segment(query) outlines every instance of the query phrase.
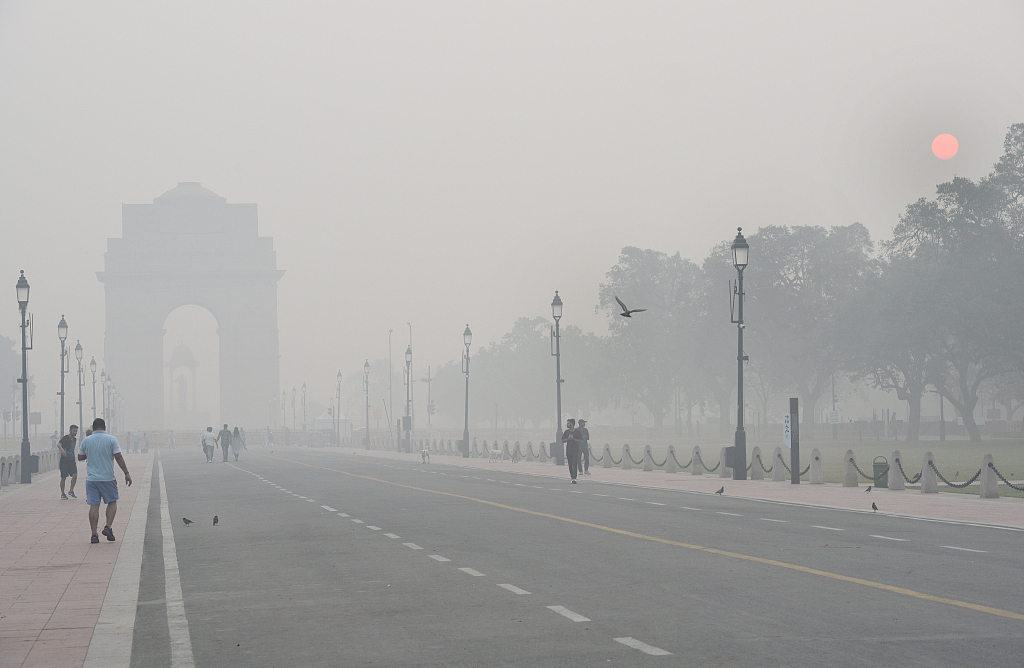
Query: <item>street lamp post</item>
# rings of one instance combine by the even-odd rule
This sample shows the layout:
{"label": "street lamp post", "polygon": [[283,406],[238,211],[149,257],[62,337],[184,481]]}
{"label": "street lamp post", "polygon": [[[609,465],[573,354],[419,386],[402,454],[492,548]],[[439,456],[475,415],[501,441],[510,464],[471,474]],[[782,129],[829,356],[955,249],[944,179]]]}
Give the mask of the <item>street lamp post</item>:
{"label": "street lamp post", "polygon": [[369,378],[370,366],[367,359],[364,363],[363,372],[364,370],[363,380],[363,384],[365,396],[365,408],[366,422],[364,444],[365,449],[370,450],[369,425],[370,404],[368,390],[369,392]]}
{"label": "street lamp post", "polygon": [[412,386],[411,371],[412,356],[411,343],[407,348],[405,355],[406,367],[405,379],[407,391],[407,396],[404,428],[406,435],[404,449],[408,453],[411,449],[411,445],[412,415],[411,411],[412,399],[411,390]]}
{"label": "street lamp post", "polygon": [[561,449],[561,387],[562,381],[560,373],[560,334],[559,325],[562,314],[563,304],[557,290],[551,304],[553,317],[555,321],[555,325],[552,331],[552,339],[554,346],[554,350],[551,354],[556,357],[556,404],[555,439],[553,443],[553,449],[557,449],[555,458],[558,465],[563,465],[564,455]]}
{"label": "street lamp post", "polygon": [[89,365],[92,377],[92,413],[93,421],[97,417],[96,412],[96,373],[97,365],[94,356],[93,356]]}
{"label": "street lamp post", "polygon": [[31,448],[29,438],[28,397],[27,351],[32,349],[32,342],[28,334],[32,327],[32,319],[27,313],[30,289],[22,269],[20,277],[16,285],[16,292],[21,314],[22,344],[22,376],[17,381],[22,384],[22,427],[23,437],[21,447],[21,471],[20,482],[24,484],[31,483],[31,467],[29,462],[31,454]]}
{"label": "street lamp post", "polygon": [[463,371],[466,377],[465,412],[464,432],[463,436],[462,447],[463,457],[468,459],[469,455],[468,409],[469,411],[469,378],[470,348],[472,337],[472,333],[467,323],[464,333],[464,339],[465,351],[463,357]]}
{"label": "street lamp post", "polygon": [[738,398],[737,419],[733,453],[733,480],[746,480],[747,476],[746,467],[746,437],[744,427],[743,376],[743,366],[748,357],[744,355],[743,340],[744,326],[743,313],[743,272],[748,263],[748,253],[749,247],[742,233],[742,228],[738,228],[737,234],[731,247],[733,258],[733,263],[738,273],[738,279],[733,296],[737,306],[732,322],[737,324],[738,338],[737,371],[738,384],[737,388]]}
{"label": "street lamp post", "polygon": [[296,428],[296,388],[293,386],[292,396],[291,401],[291,405],[293,416],[293,432]]}
{"label": "street lamp post", "polygon": [[339,370],[336,377],[337,381],[336,410],[335,420],[336,424],[336,442],[339,447],[341,442],[340,431],[340,396],[342,377],[340,370]]}
{"label": "street lamp post", "polygon": [[107,376],[104,369],[102,369],[100,378],[101,390],[102,410],[101,414],[105,422],[108,418],[107,411],[107,391],[106,393],[107,386],[106,384]]}
{"label": "street lamp post", "polygon": [[305,432],[307,427],[306,406],[306,385],[307,384],[303,383],[302,388],[301,402],[303,417],[303,432]]}
{"label": "street lamp post", "polygon": [[65,432],[65,374],[69,372],[69,360],[67,356],[66,341],[68,330],[68,326],[63,315],[58,326],[58,336],[61,342],[60,390],[59,394],[60,398],[60,435],[63,436]]}
{"label": "street lamp post", "polygon": [[85,385],[83,364],[82,363],[83,355],[83,350],[79,341],[76,342],[75,354],[78,365],[78,387],[79,425],[79,429],[84,432],[83,422],[84,422],[82,389]]}

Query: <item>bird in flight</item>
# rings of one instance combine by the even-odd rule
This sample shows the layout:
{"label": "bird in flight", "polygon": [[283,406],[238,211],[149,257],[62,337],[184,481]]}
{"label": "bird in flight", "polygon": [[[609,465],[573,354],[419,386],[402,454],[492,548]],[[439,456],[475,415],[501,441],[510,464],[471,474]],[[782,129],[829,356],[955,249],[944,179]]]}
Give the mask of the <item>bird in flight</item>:
{"label": "bird in flight", "polygon": [[616,295],[615,300],[617,301],[623,312],[618,315],[630,318],[632,313],[642,312],[647,309],[629,309]]}
{"label": "bird in flight", "polygon": [[872,488],[872,486],[870,485],[868,485],[865,491],[866,492],[871,492]]}
{"label": "bird in flight", "polygon": [[213,519],[213,525],[215,526],[217,525],[219,521],[218,516],[215,515]]}
{"label": "bird in flight", "polygon": [[877,512],[878,509],[875,503],[873,502],[871,507],[872,507],[873,512]]}
{"label": "bird in flight", "polygon": [[193,521],[188,519],[189,518],[183,518],[183,522],[185,526],[188,526],[193,523]]}
{"label": "bird in flight", "polygon": [[715,492],[716,495],[722,495],[724,492],[724,487],[723,485],[720,489]]}

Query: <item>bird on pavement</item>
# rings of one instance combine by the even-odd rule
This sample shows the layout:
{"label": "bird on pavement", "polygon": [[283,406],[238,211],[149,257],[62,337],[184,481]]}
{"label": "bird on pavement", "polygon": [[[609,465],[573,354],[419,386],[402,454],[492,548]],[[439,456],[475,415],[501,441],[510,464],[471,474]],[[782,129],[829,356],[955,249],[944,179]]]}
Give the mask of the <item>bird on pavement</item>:
{"label": "bird on pavement", "polygon": [[218,516],[215,515],[213,519],[213,525],[215,526],[217,525],[219,521]]}
{"label": "bird on pavement", "polygon": [[868,485],[865,491],[866,492],[871,492],[872,488],[872,486],[870,485]]}
{"label": "bird on pavement", "polygon": [[189,518],[183,518],[183,522],[185,526],[188,526],[193,523],[193,521],[188,519]]}
{"label": "bird on pavement", "polygon": [[720,489],[715,492],[716,495],[722,495],[724,492],[724,487],[723,485]]}
{"label": "bird on pavement", "polygon": [[875,503],[873,502],[871,507],[872,507],[873,512],[877,512],[878,509]]}
{"label": "bird on pavement", "polygon": [[623,312],[618,315],[625,317],[630,318],[632,313],[641,312],[645,311],[647,309],[630,309],[616,296],[615,298],[621,308]]}

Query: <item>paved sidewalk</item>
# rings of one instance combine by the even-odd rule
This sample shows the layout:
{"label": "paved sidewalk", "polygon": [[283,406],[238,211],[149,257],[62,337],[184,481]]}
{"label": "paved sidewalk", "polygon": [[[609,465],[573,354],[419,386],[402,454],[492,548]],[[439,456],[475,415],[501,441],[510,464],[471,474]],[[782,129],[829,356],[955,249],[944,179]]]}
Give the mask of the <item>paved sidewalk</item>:
{"label": "paved sidewalk", "polygon": [[[56,471],[34,476],[30,485],[13,484],[0,494],[0,668],[60,667],[71,668],[83,666],[108,589],[142,482],[151,476],[153,451],[145,454],[125,454],[126,462],[133,478],[133,486],[125,487],[121,472],[117,470],[120,496],[114,529],[117,540],[109,543],[103,535],[99,544],[91,544],[85,497],[85,466],[81,464],[77,492],[79,499],[60,500],[59,475]],[[101,506],[101,525],[105,506]]]}
{"label": "paved sidewalk", "polygon": [[[944,492],[925,494],[915,490],[899,491],[876,489],[868,494],[865,483],[856,488],[845,488],[838,484],[811,485],[803,480],[798,486],[789,482],[757,481],[736,481],[713,474],[695,476],[686,471],[670,474],[663,471],[644,472],[641,468],[628,469],[595,467],[591,465],[591,475],[580,475],[578,489],[585,489],[589,481],[691,492],[710,495],[724,485],[726,496],[864,512],[870,512],[873,501],[884,514],[1024,529],[1024,498],[983,499],[974,495]],[[432,454],[431,463],[485,470],[511,471],[564,479],[568,484],[568,468],[555,466],[550,460],[546,463],[522,461],[514,465],[507,460],[494,464],[483,458],[467,458]],[[415,463],[422,462],[420,453],[398,453],[391,451],[342,449],[340,454],[395,459]],[[324,448],[323,452],[339,453],[338,448]]]}

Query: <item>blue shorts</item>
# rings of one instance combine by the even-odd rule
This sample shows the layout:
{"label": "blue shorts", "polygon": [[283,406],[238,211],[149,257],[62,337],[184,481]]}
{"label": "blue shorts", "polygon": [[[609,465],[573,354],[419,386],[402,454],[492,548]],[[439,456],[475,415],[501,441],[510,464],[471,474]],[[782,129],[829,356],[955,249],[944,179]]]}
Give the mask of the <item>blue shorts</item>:
{"label": "blue shorts", "polygon": [[108,504],[118,500],[119,496],[116,480],[108,481],[92,481],[86,480],[86,499],[87,505],[99,505],[102,501]]}

